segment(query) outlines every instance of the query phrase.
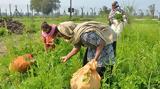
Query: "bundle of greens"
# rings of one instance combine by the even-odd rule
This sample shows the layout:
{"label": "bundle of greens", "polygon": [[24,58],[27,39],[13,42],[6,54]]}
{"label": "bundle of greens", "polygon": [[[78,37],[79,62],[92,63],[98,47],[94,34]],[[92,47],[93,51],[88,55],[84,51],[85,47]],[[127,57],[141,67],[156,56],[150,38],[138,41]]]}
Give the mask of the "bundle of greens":
{"label": "bundle of greens", "polygon": [[119,21],[123,21],[123,16],[121,12],[117,11],[115,13],[115,19],[117,19]]}

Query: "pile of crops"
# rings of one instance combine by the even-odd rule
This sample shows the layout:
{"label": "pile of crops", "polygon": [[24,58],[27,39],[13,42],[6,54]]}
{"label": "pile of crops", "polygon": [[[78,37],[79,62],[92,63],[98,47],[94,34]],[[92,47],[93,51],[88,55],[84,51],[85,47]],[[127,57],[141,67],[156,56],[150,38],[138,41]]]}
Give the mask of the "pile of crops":
{"label": "pile of crops", "polygon": [[11,33],[22,34],[23,32],[24,27],[25,27],[21,22],[13,20],[14,19],[8,18],[0,18],[0,27],[5,28],[7,28],[8,32]]}

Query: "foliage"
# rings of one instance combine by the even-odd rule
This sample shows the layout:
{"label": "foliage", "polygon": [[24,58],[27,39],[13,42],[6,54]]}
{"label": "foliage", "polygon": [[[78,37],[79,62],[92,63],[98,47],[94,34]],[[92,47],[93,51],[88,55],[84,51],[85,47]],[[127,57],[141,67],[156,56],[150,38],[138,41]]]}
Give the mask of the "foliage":
{"label": "foliage", "polygon": [[31,9],[34,10],[39,13],[40,11],[41,13],[41,4],[43,0],[31,0]]}
{"label": "foliage", "polygon": [[115,15],[115,19],[117,19],[119,21],[123,21],[123,16],[121,12],[117,11],[116,11]]}
{"label": "foliage", "polygon": [[109,14],[110,10],[108,7],[104,6],[100,9],[99,14],[99,15],[103,16],[107,16],[105,15]]}
{"label": "foliage", "polygon": [[59,9],[60,5],[60,1],[58,0],[31,0],[31,9],[34,10],[39,13],[39,12],[43,12],[41,13],[48,15],[49,14],[54,10],[55,10]]}
{"label": "foliage", "polygon": [[155,4],[150,5],[148,6],[151,16],[154,17],[155,11]]}
{"label": "foliage", "polygon": [[[56,45],[56,49],[46,54],[44,51],[43,44],[40,38],[41,31],[39,29],[42,19],[38,18],[34,18],[35,22],[34,22],[36,33],[32,34],[27,33],[22,35],[10,35],[2,37],[2,39],[7,47],[8,52],[5,56],[0,56],[0,88],[3,89],[70,89],[70,80],[73,73],[82,66],[82,61],[84,50],[84,48],[76,55],[70,59],[67,63],[61,63],[60,57],[66,55],[72,48],[71,44],[64,42],[61,38]],[[147,20],[141,21],[133,20],[132,24],[128,25],[127,26],[118,40],[117,48],[117,52],[116,63],[113,69],[112,75],[109,75],[107,71],[103,80],[102,81],[102,89],[156,89],[160,89],[160,59],[160,38],[159,40],[160,31],[159,22],[151,20]],[[13,73],[8,71],[8,65],[12,59],[16,57],[26,53],[33,53],[34,57],[36,60],[37,64],[33,66],[28,72],[23,74],[17,73]],[[57,24],[67,19],[65,17],[61,17],[56,20],[52,18],[45,19],[50,23],[55,23]],[[103,18],[96,18],[93,20],[105,22],[106,20]],[[21,20],[24,24],[31,23],[30,20]],[[107,84],[106,81],[110,81]],[[78,22],[80,21],[75,21]]]}
{"label": "foliage", "polygon": [[7,34],[8,33],[6,29],[4,28],[0,28],[0,36],[3,36]]}
{"label": "foliage", "polygon": [[132,16],[134,11],[135,11],[133,6],[126,6],[126,11],[127,15]]}

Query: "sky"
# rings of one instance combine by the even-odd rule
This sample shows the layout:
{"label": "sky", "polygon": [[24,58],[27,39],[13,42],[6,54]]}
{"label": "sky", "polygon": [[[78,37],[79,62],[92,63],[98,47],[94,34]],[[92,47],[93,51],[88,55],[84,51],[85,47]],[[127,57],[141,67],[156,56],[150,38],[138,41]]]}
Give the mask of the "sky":
{"label": "sky", "polygon": [[[81,10],[79,9],[84,8],[84,10],[89,12],[92,10],[89,8],[94,8],[97,12],[102,6],[106,6],[110,8],[111,6],[111,4],[113,0],[72,0],[72,5],[73,5],[72,7]],[[154,4],[156,4],[156,14],[158,9],[159,13],[160,11],[160,0],[116,0],[119,2],[120,6],[129,5],[135,6],[133,7],[137,10],[140,9],[145,10],[147,9],[149,5]],[[9,4],[11,4],[12,10],[13,12],[15,8],[15,4],[16,5],[18,6],[18,10],[21,11],[26,12],[27,10],[27,4],[30,4],[30,0],[0,0],[0,7],[2,12],[6,12],[5,11],[9,12]],[[62,12],[68,8],[70,4],[70,0],[60,0],[61,2],[61,7],[60,11]]]}

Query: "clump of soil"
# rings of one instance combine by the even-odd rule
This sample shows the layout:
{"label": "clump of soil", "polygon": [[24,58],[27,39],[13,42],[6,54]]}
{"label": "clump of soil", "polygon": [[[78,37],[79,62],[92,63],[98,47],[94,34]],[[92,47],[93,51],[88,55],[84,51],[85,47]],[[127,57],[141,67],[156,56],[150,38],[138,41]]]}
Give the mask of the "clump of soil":
{"label": "clump of soil", "polygon": [[7,28],[8,32],[11,33],[22,34],[23,32],[24,27],[25,27],[21,22],[13,20],[14,19],[8,18],[0,18],[0,27]]}

